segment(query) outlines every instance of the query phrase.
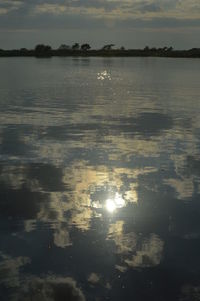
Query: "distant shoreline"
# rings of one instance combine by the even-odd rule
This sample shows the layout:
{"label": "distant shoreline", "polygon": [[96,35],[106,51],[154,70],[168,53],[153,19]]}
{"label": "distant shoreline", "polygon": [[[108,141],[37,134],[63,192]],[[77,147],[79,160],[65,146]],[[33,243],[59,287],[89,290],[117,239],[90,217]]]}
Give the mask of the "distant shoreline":
{"label": "distant shoreline", "polygon": [[194,48],[189,50],[168,50],[164,51],[163,49],[151,49],[147,50],[143,49],[117,50],[114,49],[110,50],[70,50],[59,50],[61,49],[55,50],[51,50],[44,52],[38,52],[34,50],[21,49],[19,50],[0,50],[0,57],[35,57],[39,58],[62,57],[157,57],[180,58],[200,58],[200,48]]}

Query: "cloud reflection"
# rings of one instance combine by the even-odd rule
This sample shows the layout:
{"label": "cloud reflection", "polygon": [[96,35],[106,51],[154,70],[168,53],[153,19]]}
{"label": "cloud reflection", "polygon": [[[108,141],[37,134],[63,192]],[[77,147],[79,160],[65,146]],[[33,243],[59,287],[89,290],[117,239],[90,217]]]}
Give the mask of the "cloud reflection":
{"label": "cloud reflection", "polygon": [[[59,290],[67,300],[79,300],[90,299],[99,294],[101,299],[115,295],[124,300],[129,299],[127,286],[135,279],[136,286],[139,290],[147,287],[147,278],[155,282],[154,286],[148,283],[150,293],[156,291],[165,300],[165,290],[161,293],[166,274],[162,272],[167,265],[170,277],[181,270],[184,283],[188,283],[188,276],[198,274],[200,225],[199,220],[200,207],[199,202],[200,183],[199,162],[199,109],[193,106],[193,99],[188,105],[189,89],[180,90],[181,81],[188,85],[179,69],[188,64],[181,60],[176,67],[176,81],[168,67],[173,68],[175,62],[160,60],[110,60],[109,70],[113,72],[101,75],[106,78],[97,80],[97,73],[108,67],[106,60],[89,60],[87,65],[80,60],[70,64],[71,60],[63,60],[70,65],[68,70],[62,59],[49,62],[40,62],[54,71],[59,80],[56,88],[50,78],[46,78],[41,89],[39,81],[33,90],[24,87],[33,97],[27,98],[27,92],[19,92],[17,101],[13,91],[6,100],[9,105],[7,109],[2,110],[0,148],[0,199],[2,267],[5,277],[1,279],[4,286],[11,287],[23,285],[17,300],[31,300],[28,294],[31,290],[33,300],[59,300]],[[87,294],[86,298],[74,280],[80,281]],[[13,102],[19,101],[21,106],[14,106]],[[108,75],[112,74],[112,80],[107,79]],[[156,8],[147,6],[148,11]],[[35,275],[28,274],[27,269]],[[192,82],[193,86],[194,77],[192,72]],[[162,280],[160,285],[158,279]]]}
{"label": "cloud reflection", "polygon": [[68,277],[65,278],[61,277],[49,277],[44,278],[34,277],[30,277],[30,280],[25,283],[14,297],[14,301],[40,301],[59,301],[63,300],[72,301],[85,301],[85,298],[81,290],[77,286],[76,282],[72,278]]}
{"label": "cloud reflection", "polygon": [[143,240],[141,248],[138,248],[135,255],[133,255],[131,259],[126,259],[125,261],[130,267],[137,268],[151,267],[159,265],[161,261],[164,244],[162,240],[156,235],[155,234],[151,234],[149,238]]}
{"label": "cloud reflection", "polygon": [[23,267],[31,262],[30,258],[21,256],[12,258],[12,257],[8,255],[1,252],[0,253],[0,284],[7,287],[19,287],[20,285],[20,271]]}

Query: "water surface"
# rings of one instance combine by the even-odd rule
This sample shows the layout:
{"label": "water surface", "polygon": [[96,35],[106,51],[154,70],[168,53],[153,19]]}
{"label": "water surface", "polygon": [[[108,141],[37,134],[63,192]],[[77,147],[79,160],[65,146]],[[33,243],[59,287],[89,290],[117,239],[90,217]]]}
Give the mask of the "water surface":
{"label": "water surface", "polygon": [[0,300],[37,301],[94,301],[149,300],[164,301],[200,299],[200,119],[200,60],[185,59],[147,58],[58,58],[45,59],[24,58],[0,58],[0,65]]}

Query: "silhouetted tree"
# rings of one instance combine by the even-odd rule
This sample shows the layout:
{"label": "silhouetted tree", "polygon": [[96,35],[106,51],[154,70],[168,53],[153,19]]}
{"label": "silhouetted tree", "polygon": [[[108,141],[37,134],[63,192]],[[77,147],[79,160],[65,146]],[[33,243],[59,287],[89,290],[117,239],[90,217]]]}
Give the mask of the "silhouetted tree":
{"label": "silhouetted tree", "polygon": [[164,46],[166,47],[163,47],[162,49],[164,52],[168,50],[168,47]]}
{"label": "silhouetted tree", "polygon": [[46,52],[51,50],[51,46],[42,44],[38,44],[37,46],[36,44],[35,51],[38,52]]}
{"label": "silhouetted tree", "polygon": [[86,43],[87,44],[82,44],[81,46],[81,50],[85,50],[86,51],[92,48],[91,47],[90,45]]}
{"label": "silhouetted tree", "polygon": [[123,51],[125,50],[125,47],[123,46],[121,46],[120,50]]}
{"label": "silhouetted tree", "polygon": [[74,43],[72,46],[72,50],[79,50],[80,48],[80,47],[79,43]]}
{"label": "silhouetted tree", "polygon": [[109,45],[104,45],[102,49],[103,50],[104,50],[108,51],[112,49],[113,46],[114,48],[115,44],[107,44]]}
{"label": "silhouetted tree", "polygon": [[25,48],[21,48],[20,51],[22,52],[24,52],[29,51]]}
{"label": "silhouetted tree", "polygon": [[70,46],[65,44],[61,44],[59,48],[57,49],[62,50],[69,50],[70,48]]}
{"label": "silhouetted tree", "polygon": [[37,46],[36,44],[35,51],[35,55],[39,57],[47,57],[51,56],[51,50],[52,50],[51,46],[42,44],[38,44]]}
{"label": "silhouetted tree", "polygon": [[149,51],[150,50],[148,46],[145,46],[144,51]]}
{"label": "silhouetted tree", "polygon": [[36,44],[35,51],[35,52],[39,53],[43,53],[44,51],[44,53],[50,51],[51,49],[51,47],[47,45],[42,44],[38,44],[37,46]]}

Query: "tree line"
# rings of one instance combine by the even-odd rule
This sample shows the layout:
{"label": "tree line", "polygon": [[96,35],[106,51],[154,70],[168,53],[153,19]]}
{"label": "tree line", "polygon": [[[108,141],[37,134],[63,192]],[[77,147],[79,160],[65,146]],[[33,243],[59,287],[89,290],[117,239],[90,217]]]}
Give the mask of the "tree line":
{"label": "tree line", "polygon": [[[90,44],[86,43],[80,45],[79,43],[75,43],[71,46],[65,44],[61,44],[57,50],[65,51],[67,50],[71,50],[78,51],[76,50],[87,51],[91,49],[91,48]],[[37,46],[36,44],[35,51],[38,52],[45,52],[50,51],[52,50],[51,46],[42,44],[38,44]],[[102,47],[101,50],[111,50],[116,45],[114,44],[107,44]],[[119,49],[126,49],[123,46]]]}
{"label": "tree line", "polygon": [[61,44],[57,49],[53,49],[50,45],[38,44],[32,49],[20,48],[22,49],[6,50],[0,49],[0,56],[31,56],[40,57],[63,56],[147,56],[174,57],[196,57],[200,58],[200,48],[193,48],[189,50],[174,50],[173,46],[167,47],[169,46],[159,47],[160,48],[146,46],[142,49],[126,49],[123,45],[119,48],[116,47],[115,44],[107,44],[99,49],[94,49],[87,43],[80,44],[76,42],[72,45]]}
{"label": "tree line", "polygon": [[[75,43],[71,46],[65,44],[61,44],[58,48],[53,50],[51,46],[47,45],[41,44],[36,45],[35,50],[34,48],[35,53],[39,55],[51,53],[53,51],[63,52],[64,53],[68,51],[87,51],[91,50],[91,48],[90,44],[86,43],[80,45],[79,43]],[[116,49],[112,48],[115,47],[115,44],[107,44],[103,46],[103,47],[96,51],[108,52],[106,51],[122,51],[120,52],[127,51],[132,51],[129,49],[130,50],[126,50],[124,46],[119,47],[121,48],[114,48]],[[169,46],[171,47],[156,48],[157,47],[150,48],[149,46],[145,46],[145,48],[141,50],[146,53],[149,52],[169,52],[173,51],[173,47]]]}
{"label": "tree line", "polygon": [[[71,46],[65,44],[61,44],[57,50],[65,51],[68,50],[78,50],[87,51],[91,49],[91,48],[90,44],[86,43],[85,43],[81,45],[79,43],[75,43]],[[142,50],[145,51],[173,51],[173,47],[170,46],[170,47],[165,46],[161,48],[158,48],[154,47],[150,48],[149,46],[144,46],[146,47]],[[52,50],[51,46],[47,45],[40,44],[36,45],[35,50],[37,52],[48,51]],[[116,45],[114,44],[107,44],[98,50],[107,51],[113,50],[113,47]],[[122,51],[126,49],[124,48],[126,47],[122,46],[119,48],[114,50],[120,50]]]}

